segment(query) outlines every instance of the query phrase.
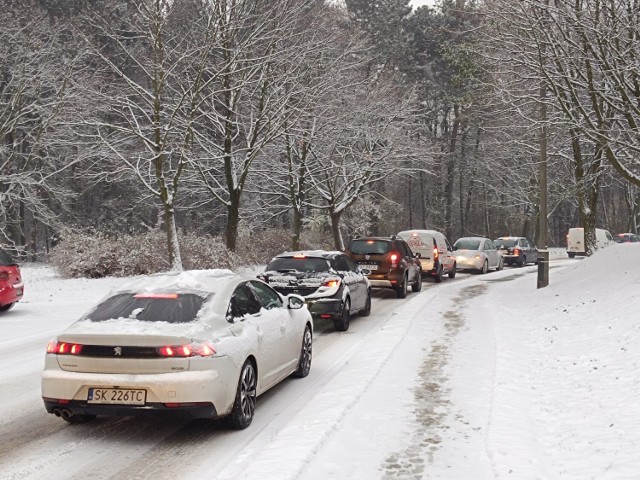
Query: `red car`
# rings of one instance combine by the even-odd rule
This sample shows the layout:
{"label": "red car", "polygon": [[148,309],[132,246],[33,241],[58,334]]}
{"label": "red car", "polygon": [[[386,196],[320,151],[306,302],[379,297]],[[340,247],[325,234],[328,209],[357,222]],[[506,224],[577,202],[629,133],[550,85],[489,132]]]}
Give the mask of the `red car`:
{"label": "red car", "polygon": [[7,311],[18,301],[22,298],[24,287],[19,267],[13,260],[8,253],[0,248],[0,312]]}

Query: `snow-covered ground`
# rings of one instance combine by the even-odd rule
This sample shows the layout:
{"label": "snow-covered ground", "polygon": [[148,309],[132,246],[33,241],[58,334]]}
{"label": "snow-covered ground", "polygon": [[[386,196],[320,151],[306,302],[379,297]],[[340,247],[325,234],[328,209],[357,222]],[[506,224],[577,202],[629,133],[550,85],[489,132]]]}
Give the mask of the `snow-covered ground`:
{"label": "snow-covered ground", "polygon": [[308,479],[571,479],[640,480],[640,245],[614,245],[586,259],[568,259],[559,251],[552,257],[549,287],[536,290],[536,267],[510,268],[485,275],[460,274],[437,285],[425,280],[423,291],[400,301],[389,291],[376,292],[371,318],[353,318],[350,331],[339,334],[326,325],[317,324],[312,371],[308,378],[288,381],[259,399],[255,422],[245,431],[235,432],[200,422],[100,418],[90,424],[70,425],[45,412],[40,399],[39,382],[46,342],[123,279],[80,280],[59,279],[49,267],[23,265],[26,288],[25,300],[0,318],[3,335],[0,340],[0,478],[5,479]]}

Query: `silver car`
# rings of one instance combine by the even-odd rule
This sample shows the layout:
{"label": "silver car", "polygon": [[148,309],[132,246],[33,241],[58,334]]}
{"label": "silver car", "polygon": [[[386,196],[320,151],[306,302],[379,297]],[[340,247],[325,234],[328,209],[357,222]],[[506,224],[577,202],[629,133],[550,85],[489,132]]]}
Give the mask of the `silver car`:
{"label": "silver car", "polygon": [[495,245],[491,239],[483,237],[464,237],[457,240],[453,246],[453,253],[456,258],[458,270],[470,270],[479,272],[483,274],[491,270],[502,270],[504,265],[504,259],[501,251],[497,249]]}

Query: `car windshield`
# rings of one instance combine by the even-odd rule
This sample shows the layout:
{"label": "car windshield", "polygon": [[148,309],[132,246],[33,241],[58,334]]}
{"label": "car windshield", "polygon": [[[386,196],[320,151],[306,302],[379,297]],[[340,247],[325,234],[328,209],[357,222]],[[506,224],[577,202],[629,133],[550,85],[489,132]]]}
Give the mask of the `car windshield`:
{"label": "car windshield", "polygon": [[110,297],[98,305],[86,318],[94,322],[106,321],[111,319],[126,318],[152,322],[187,323],[195,320],[198,312],[206,299],[197,294],[189,293],[171,294],[145,293],[138,294],[132,293],[123,293]]}
{"label": "car windshield", "polygon": [[506,247],[508,248],[517,245],[517,239],[501,239],[499,238],[494,241],[495,245],[496,244],[497,248],[501,248]]}
{"label": "car windshield", "polygon": [[455,242],[454,246],[454,250],[478,250],[480,245],[480,240],[472,239],[460,239]]}
{"label": "car windshield", "polygon": [[5,252],[4,250],[0,249],[0,266],[6,266],[15,265],[15,263],[9,254],[9,253]]}
{"label": "car windshield", "polygon": [[267,271],[287,271],[310,272],[329,272],[329,264],[327,260],[323,258],[313,257],[279,257],[271,261],[266,268]]}
{"label": "car windshield", "polygon": [[349,251],[354,254],[359,255],[367,254],[372,255],[387,254],[390,250],[391,246],[391,242],[383,240],[353,240],[349,246]]}

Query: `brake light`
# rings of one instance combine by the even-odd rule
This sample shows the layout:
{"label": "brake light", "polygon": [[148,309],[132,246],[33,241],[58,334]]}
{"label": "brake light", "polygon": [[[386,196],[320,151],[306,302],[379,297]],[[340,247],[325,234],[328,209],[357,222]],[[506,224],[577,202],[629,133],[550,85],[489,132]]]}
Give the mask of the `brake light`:
{"label": "brake light", "polygon": [[520,255],[520,249],[516,248],[514,248],[513,253],[513,255]]}
{"label": "brake light", "polygon": [[292,256],[294,257],[292,258],[301,259],[305,259],[306,257],[306,255],[302,254],[297,254]]}
{"label": "brake light", "polygon": [[332,288],[334,287],[338,287],[340,284],[340,279],[329,279],[324,281],[323,286]]}
{"label": "brake light", "polygon": [[78,355],[81,353],[83,345],[79,344],[63,342],[59,342],[52,339],[48,344],[47,349],[47,353],[51,353],[61,355]]}
{"label": "brake light", "polygon": [[391,263],[392,268],[396,268],[398,266],[398,262],[399,256],[398,254],[394,252],[395,253],[391,253],[390,257]]}
{"label": "brake light", "polygon": [[436,245],[433,250],[433,259],[434,261],[438,259],[439,257],[439,251]]}
{"label": "brake light", "polygon": [[163,357],[178,357],[182,358],[198,356],[206,357],[215,355],[216,351],[213,345],[206,342],[201,344],[191,343],[193,344],[179,345],[172,345],[160,347],[157,350],[158,354]]}

